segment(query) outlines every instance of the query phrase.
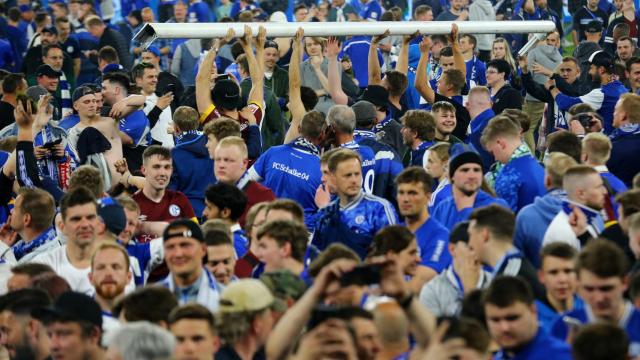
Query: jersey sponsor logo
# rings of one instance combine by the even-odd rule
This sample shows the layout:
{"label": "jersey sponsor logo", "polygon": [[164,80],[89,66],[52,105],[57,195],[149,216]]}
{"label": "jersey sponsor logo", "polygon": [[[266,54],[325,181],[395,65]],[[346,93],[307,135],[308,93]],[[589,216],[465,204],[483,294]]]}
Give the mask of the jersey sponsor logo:
{"label": "jersey sponsor logo", "polygon": [[394,159],[394,155],[392,151],[378,151],[375,156],[375,160],[387,159],[392,160]]}
{"label": "jersey sponsor logo", "polygon": [[375,164],[375,157],[374,159],[368,160],[364,160],[362,163],[362,167],[370,166],[374,166]]}
{"label": "jersey sponsor logo", "polygon": [[281,171],[293,176],[297,177],[303,180],[308,181],[310,177],[310,175],[305,172],[300,172],[299,170],[290,168],[290,167],[284,164],[276,162],[275,161],[272,165],[273,169]]}
{"label": "jersey sponsor logo", "polygon": [[175,204],[171,204],[169,207],[169,211],[170,215],[174,216],[175,217],[179,216],[181,212],[181,210],[179,206]]}

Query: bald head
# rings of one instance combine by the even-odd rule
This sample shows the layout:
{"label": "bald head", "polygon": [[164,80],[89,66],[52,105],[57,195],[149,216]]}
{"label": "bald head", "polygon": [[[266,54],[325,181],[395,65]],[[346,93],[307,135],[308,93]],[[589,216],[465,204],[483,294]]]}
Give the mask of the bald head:
{"label": "bald head", "polygon": [[402,309],[396,302],[385,302],[377,305],[373,312],[374,316],[374,321],[380,337],[382,347],[385,348],[389,346],[401,344],[407,341],[409,333],[409,323],[404,311]]}
{"label": "bald head", "polygon": [[469,91],[468,99],[466,106],[472,118],[474,118],[484,111],[491,108],[492,106],[491,94],[488,88],[483,86],[476,86]]}

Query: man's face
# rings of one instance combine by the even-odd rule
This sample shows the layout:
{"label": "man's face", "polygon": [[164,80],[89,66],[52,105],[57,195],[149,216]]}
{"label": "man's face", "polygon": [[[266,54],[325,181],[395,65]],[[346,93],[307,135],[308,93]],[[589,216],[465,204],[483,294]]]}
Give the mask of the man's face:
{"label": "man's face", "polygon": [[575,261],[571,259],[565,259],[558,257],[550,256],[546,256],[543,261],[539,273],[540,282],[545,286],[548,296],[559,301],[564,301],[573,297],[573,295],[577,289],[577,282],[575,270]]}
{"label": "man's face", "polygon": [[[560,44],[560,39],[558,33],[554,32],[553,32],[546,37],[546,44],[553,47],[558,48]],[[540,0],[545,2],[545,8],[546,6],[546,0]]]}
{"label": "man's face", "polygon": [[433,21],[433,14],[432,10],[428,10],[428,11],[423,12],[420,14],[418,14],[415,20],[418,21]]}
{"label": "man's face", "polygon": [[404,125],[401,129],[402,139],[403,137],[403,143],[408,146],[413,146],[413,144],[417,136],[417,134],[410,128]]}
{"label": "man's face", "polygon": [[431,196],[431,192],[426,192],[422,183],[414,182],[412,183],[399,183],[397,186],[397,200],[400,214],[405,217],[417,217],[425,210],[429,202]]}
{"label": "man's face", "polygon": [[79,323],[75,322],[53,322],[46,327],[50,338],[50,347],[52,360],[81,360],[90,358],[89,352],[93,347],[97,347],[97,339],[83,336],[82,329]]}
{"label": "man's face", "polygon": [[124,245],[128,244],[131,239],[135,236],[138,225],[140,221],[139,218],[139,212],[131,210],[124,208],[124,210],[126,217],[126,225],[123,231],[119,234],[118,238]]}
{"label": "man's face", "polygon": [[632,43],[628,40],[624,39],[626,40],[619,40],[617,43],[617,51],[616,51],[620,59],[624,61],[628,60],[633,55],[634,47]]}
{"label": "man's face", "polygon": [[488,234],[488,229],[477,226],[476,220],[471,220],[467,231],[469,236],[469,240],[468,245],[469,250],[473,252],[479,256],[481,261],[481,255],[485,245]]}
{"label": "man's face", "polygon": [[217,245],[215,246],[207,246],[207,259],[206,268],[213,274],[217,281],[224,285],[228,285],[230,282],[234,274],[234,270],[236,262],[235,257],[235,251],[232,245]]}
{"label": "man's face", "polygon": [[535,3],[538,8],[542,9],[546,9],[547,7],[547,0],[536,0]]}
{"label": "man's face", "polygon": [[498,70],[493,67],[488,67],[485,74],[487,82],[487,85],[492,86],[497,85],[499,81],[504,79],[504,74],[498,72]]}
{"label": "man's face", "polygon": [[41,42],[43,46],[45,46],[58,43],[58,36],[49,32],[41,32]]}
{"label": "man's face", "polygon": [[594,8],[598,5],[599,0],[587,0],[589,7]]}
{"label": "man's face", "polygon": [[213,203],[205,199],[205,205],[206,205],[202,215],[208,220],[217,219],[221,219],[222,217],[222,213],[221,209]]}
{"label": "man's face", "polygon": [[220,181],[232,184],[235,184],[242,176],[246,171],[248,162],[245,156],[243,156],[242,152],[236,145],[232,145],[228,146],[219,146],[216,148],[214,160],[214,171],[216,178]]}
{"label": "man's face", "polygon": [[331,174],[328,168],[328,164],[326,163],[321,163],[321,171],[322,173],[321,182],[330,193],[335,193],[335,185],[333,185],[333,183],[331,179]]}
{"label": "man's face", "polygon": [[628,78],[629,78],[630,85],[635,89],[636,89],[640,88],[640,63],[636,63],[631,65]]}
{"label": "man's face", "polygon": [[509,306],[501,308],[489,303],[484,306],[487,324],[491,335],[494,341],[503,349],[513,349],[518,348],[530,342],[535,336],[538,330],[538,326],[535,305],[528,305],[518,301]]}
{"label": "man's face", "polygon": [[566,61],[561,63],[559,68],[560,76],[570,84],[573,84],[580,74],[580,70],[576,63],[572,61]]}
{"label": "man's face", "polygon": [[78,113],[80,117],[94,118],[98,115],[97,110],[97,103],[96,99],[95,94],[89,94],[80,98],[73,103],[74,108]]}
{"label": "man's face", "polygon": [[436,89],[439,94],[444,94],[446,93],[448,89],[448,85],[447,76],[446,74],[442,74],[438,80],[436,84],[437,88]]}
{"label": "man's face", "polygon": [[219,338],[214,334],[206,321],[197,319],[182,319],[171,325],[170,329],[176,340],[174,352],[174,358],[177,360],[211,360],[219,348],[220,344]]}
{"label": "man's face", "polygon": [[64,58],[62,50],[58,48],[53,48],[48,51],[47,55],[43,56],[43,62],[48,65],[50,65],[53,69],[57,71],[61,71],[62,69]]}
{"label": "man's face", "polygon": [[68,208],[66,212],[66,216],[63,220],[62,227],[62,231],[67,237],[69,241],[73,243],[78,247],[85,248],[91,245],[95,240],[98,227],[101,226],[101,222],[98,217],[96,205],[92,203],[88,203],[86,204],[73,206]]}
{"label": "man's face", "polygon": [[26,323],[29,319],[25,316],[18,316],[8,311],[2,311],[0,314],[0,345],[4,347],[7,351],[10,359],[16,359],[20,355],[24,356],[29,355],[33,356],[33,350],[29,341],[26,327]]}
{"label": "man's face", "polygon": [[141,88],[144,93],[149,94],[154,93],[156,90],[158,75],[157,69],[153,68],[145,68],[141,78],[136,78],[136,82],[137,86]]}
{"label": "man's face", "polygon": [[614,0],[613,2],[615,7],[617,11],[620,11],[622,9],[624,2],[623,0]]}
{"label": "man's face", "polygon": [[112,248],[109,248],[101,250],[94,255],[91,272],[89,278],[98,295],[105,299],[111,300],[115,299],[124,293],[125,288],[131,279],[132,275],[127,264],[127,260],[122,252]]}
{"label": "man's face", "polygon": [[57,77],[50,77],[47,75],[42,75],[37,77],[37,84],[41,86],[48,90],[51,93],[55,92],[58,86],[59,82],[59,78]]}
{"label": "man's face", "polygon": [[156,56],[155,55],[155,54],[149,51],[144,51],[141,55],[141,62],[149,63],[154,65],[155,66],[159,66],[160,58]]}
{"label": "man's face", "polygon": [[413,239],[410,244],[396,255],[398,265],[402,270],[404,275],[413,276],[416,274],[417,267],[421,262],[421,258],[417,244],[416,240]]}
{"label": "man's face", "polygon": [[458,167],[458,168],[453,175],[452,182],[455,187],[460,191],[466,195],[469,196],[477,192],[480,187],[482,183],[482,176],[483,178],[482,168],[480,165],[473,163],[468,163]]}
{"label": "man's face", "polygon": [[583,196],[584,198],[585,205],[592,208],[596,210],[600,210],[603,208],[607,191],[604,185],[602,178],[599,174],[591,174],[585,187]]}
{"label": "man's face", "polygon": [[272,47],[268,47],[264,49],[264,61],[266,68],[271,70],[274,69],[275,65],[279,58],[278,50],[276,48]]}
{"label": "man's face", "polygon": [[22,195],[18,195],[15,201],[14,206],[11,212],[10,223],[10,227],[15,231],[19,233],[24,229],[25,214],[21,210],[23,199]]}
{"label": "man's face", "polygon": [[381,349],[380,338],[374,322],[368,319],[358,317],[351,320],[351,324],[355,332],[357,353],[358,359],[365,360],[374,360]]}
{"label": "man's face", "polygon": [[450,69],[455,69],[455,64],[454,57],[452,56],[441,56],[439,60],[440,64],[440,68],[441,67],[443,72]]}
{"label": "man's face", "polygon": [[[614,109],[613,120],[613,124],[612,122],[613,127],[617,128],[619,127],[626,121],[627,115],[622,106],[622,99],[620,99],[616,104]],[[638,71],[640,72],[640,64],[638,64],[637,67]],[[639,80],[640,78],[640,74],[639,75]]]}
{"label": "man's face", "polygon": [[339,195],[351,197],[356,196],[360,191],[363,179],[360,161],[354,158],[339,163],[334,173],[331,173],[331,179],[336,188],[336,191]]}
{"label": "man's face", "polygon": [[459,45],[461,52],[466,53],[470,51],[473,51],[473,44],[470,42],[468,37],[463,37],[465,36],[461,37],[459,41]]}
{"label": "man's face", "polygon": [[620,312],[621,306],[624,306],[624,300],[623,295],[627,285],[618,277],[602,278],[583,268],[579,273],[578,281],[579,289],[579,294],[584,301],[590,306],[595,318],[612,321],[617,321]]}
{"label": "man's face", "polygon": [[432,55],[434,59],[439,59],[440,55],[440,50],[441,52],[442,48],[446,46],[443,42],[438,40],[439,41],[432,41],[432,45],[430,50]]}
{"label": "man's face", "polygon": [[463,4],[463,0],[452,0],[451,3],[452,8],[457,11],[459,11],[462,9],[464,2]]}
{"label": "man's face", "polygon": [[281,246],[272,238],[268,236],[264,236],[258,239],[256,254],[261,263],[265,264],[265,272],[279,270],[283,268],[283,261],[287,256],[285,246]]}
{"label": "man's face", "polygon": [[297,11],[294,14],[296,22],[303,22],[303,20],[307,17],[308,13],[308,10],[305,8],[301,8]]}
{"label": "man's face", "polygon": [[589,70],[589,74],[594,83],[600,83],[603,81],[602,80],[599,69],[598,67],[592,64],[591,63]]}
{"label": "man's face", "polygon": [[146,183],[154,189],[158,191],[166,189],[169,183],[172,173],[172,160],[164,158],[158,155],[153,155],[145,160],[141,169],[146,179]]}
{"label": "man's face", "polygon": [[[179,277],[187,277],[197,272],[202,266],[202,261],[206,253],[206,246],[195,239],[181,236],[177,237],[172,237],[164,242],[165,258],[168,267],[172,274]],[[187,229],[180,230],[176,228],[176,231],[183,231]]]}
{"label": "man's face", "polygon": [[109,81],[103,81],[102,84],[102,92],[103,100],[106,104],[111,106],[117,102],[118,100],[118,94],[120,93],[120,89],[117,85],[113,84]]}
{"label": "man's face", "polygon": [[60,39],[66,39],[69,35],[71,31],[71,26],[69,22],[60,22],[56,24],[56,26]]}
{"label": "man's face", "polygon": [[496,160],[505,165],[510,159],[511,155],[506,148],[504,140],[501,138],[497,138],[499,139],[494,139],[486,143],[486,150],[493,155]]}
{"label": "man's face", "polygon": [[440,110],[433,113],[435,118],[436,126],[437,130],[444,136],[449,135],[452,133],[456,126],[456,118],[455,113],[448,110]]}
{"label": "man's face", "polygon": [[180,22],[185,20],[187,15],[187,9],[186,5],[182,2],[177,2],[174,6],[173,8],[174,12],[174,18]]}

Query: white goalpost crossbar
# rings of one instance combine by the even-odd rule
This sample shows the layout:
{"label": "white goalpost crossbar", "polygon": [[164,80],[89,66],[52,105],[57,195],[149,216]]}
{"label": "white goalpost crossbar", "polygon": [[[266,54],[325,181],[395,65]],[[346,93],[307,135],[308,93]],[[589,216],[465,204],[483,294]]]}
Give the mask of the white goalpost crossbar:
{"label": "white goalpost crossbar", "polygon": [[233,28],[237,37],[243,36],[245,24],[252,28],[253,35],[257,34],[259,26],[265,26],[268,37],[293,37],[299,27],[303,27],[305,36],[342,36],[365,35],[379,35],[388,29],[391,35],[410,35],[418,31],[422,34],[428,35],[437,34],[449,34],[453,23],[457,24],[460,34],[468,33],[473,34],[534,33],[547,33],[555,30],[555,24],[551,21],[477,21],[447,22],[433,21],[429,22],[406,21],[402,22],[316,22],[294,23],[277,23],[273,22],[257,23],[148,23],[133,37],[145,47],[149,46],[155,39],[200,39],[224,37],[229,28]]}

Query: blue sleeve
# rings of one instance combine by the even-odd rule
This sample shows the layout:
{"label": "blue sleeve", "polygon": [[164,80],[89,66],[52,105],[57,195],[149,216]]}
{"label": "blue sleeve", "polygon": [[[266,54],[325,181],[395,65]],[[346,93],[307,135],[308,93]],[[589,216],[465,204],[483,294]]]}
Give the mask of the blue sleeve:
{"label": "blue sleeve", "polygon": [[212,20],[213,12],[209,11],[207,4],[203,2],[201,2],[196,4],[197,6],[196,10],[198,22],[202,23],[211,22]]}
{"label": "blue sleeve", "polygon": [[259,157],[262,149],[261,140],[260,128],[256,125],[252,125],[248,127],[247,139],[248,157],[250,159],[255,159]]}
{"label": "blue sleeve", "polygon": [[562,318],[563,317],[558,317],[551,325],[549,334],[553,337],[562,341],[566,341],[568,333],[568,329]]}
{"label": "blue sleeve", "polygon": [[138,116],[129,116],[119,121],[119,130],[131,137],[135,146],[139,144],[145,134],[146,129],[149,125],[149,121],[146,115],[139,114]]}
{"label": "blue sleeve", "polygon": [[556,96],[555,100],[560,110],[566,111],[573,105],[582,103],[582,100],[578,97],[573,97],[565,95],[565,94],[560,93]]}

